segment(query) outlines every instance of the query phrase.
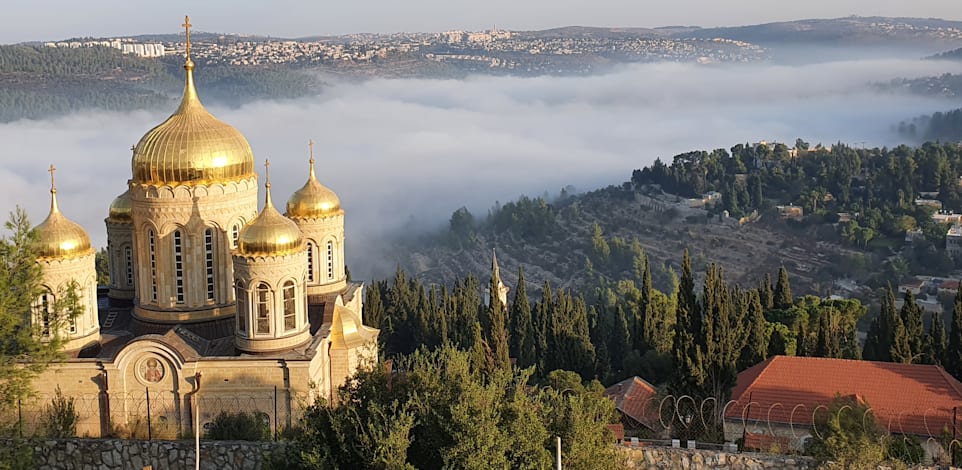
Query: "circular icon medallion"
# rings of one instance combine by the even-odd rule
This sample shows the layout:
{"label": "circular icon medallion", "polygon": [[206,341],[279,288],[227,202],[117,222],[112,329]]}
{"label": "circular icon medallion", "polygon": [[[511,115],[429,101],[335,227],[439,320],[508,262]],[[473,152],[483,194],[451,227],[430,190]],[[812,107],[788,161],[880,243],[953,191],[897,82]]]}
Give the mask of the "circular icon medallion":
{"label": "circular icon medallion", "polygon": [[140,362],[139,369],[139,374],[142,380],[148,383],[158,383],[165,377],[165,370],[163,364],[159,359],[152,357]]}

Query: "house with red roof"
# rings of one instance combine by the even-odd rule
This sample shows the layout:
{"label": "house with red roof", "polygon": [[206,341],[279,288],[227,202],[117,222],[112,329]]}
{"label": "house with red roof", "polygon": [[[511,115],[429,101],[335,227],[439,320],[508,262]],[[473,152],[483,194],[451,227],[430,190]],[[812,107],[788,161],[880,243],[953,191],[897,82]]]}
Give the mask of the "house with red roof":
{"label": "house with red roof", "polygon": [[605,391],[605,395],[614,401],[615,407],[620,414],[622,423],[626,431],[636,431],[644,429],[657,434],[665,428],[660,424],[659,413],[659,402],[656,389],[648,382],[638,377],[634,376],[608,387]]}
{"label": "house with red roof", "polygon": [[740,373],[732,394],[732,401],[724,410],[726,440],[732,441],[745,437],[746,444],[758,443],[761,451],[766,443],[780,443],[800,450],[812,435],[814,417],[823,417],[828,405],[838,396],[852,396],[869,406],[877,423],[891,433],[918,437],[930,458],[944,453],[937,441],[944,431],[962,437],[962,427],[957,421],[962,419],[962,384],[939,366],[807,357],[775,356]]}

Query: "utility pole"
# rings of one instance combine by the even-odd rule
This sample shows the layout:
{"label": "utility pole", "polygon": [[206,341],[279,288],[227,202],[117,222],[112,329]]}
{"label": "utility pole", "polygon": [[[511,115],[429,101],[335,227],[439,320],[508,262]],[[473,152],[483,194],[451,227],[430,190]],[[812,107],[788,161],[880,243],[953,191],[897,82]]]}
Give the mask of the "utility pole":
{"label": "utility pole", "polygon": [[562,444],[560,435],[556,439],[556,470],[562,470],[561,449]]}

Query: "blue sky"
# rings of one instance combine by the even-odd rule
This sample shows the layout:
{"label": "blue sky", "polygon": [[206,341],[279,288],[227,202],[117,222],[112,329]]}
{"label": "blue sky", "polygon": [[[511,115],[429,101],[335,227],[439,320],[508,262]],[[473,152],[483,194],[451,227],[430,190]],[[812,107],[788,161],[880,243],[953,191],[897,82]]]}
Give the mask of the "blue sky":
{"label": "blue sky", "polygon": [[621,0],[351,0],[344,1],[266,0],[256,2],[244,0],[173,0],[142,2],[107,0],[4,0],[0,25],[0,43],[59,39],[78,36],[116,36],[177,31],[184,14],[190,14],[196,29],[201,31],[260,34],[292,37],[360,32],[439,31],[450,29],[481,29],[493,26],[516,30],[539,29],[570,25],[649,27],[680,24],[710,26],[734,25],[817,17],[837,17],[850,15],[935,17],[962,20],[962,8],[957,0],[676,0],[669,1]]}

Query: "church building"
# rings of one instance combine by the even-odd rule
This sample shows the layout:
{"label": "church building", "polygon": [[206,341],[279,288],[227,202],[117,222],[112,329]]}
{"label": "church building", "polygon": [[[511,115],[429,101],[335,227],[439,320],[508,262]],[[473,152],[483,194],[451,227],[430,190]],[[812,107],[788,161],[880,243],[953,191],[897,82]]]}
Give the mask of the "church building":
{"label": "church building", "polygon": [[[60,212],[52,177],[50,215],[36,228],[40,240],[39,259],[47,293],[34,305],[34,320],[43,322],[56,298],[69,285],[75,286],[83,311],[59,331],[68,360],[53,365],[33,383],[40,396],[51,396],[56,388],[79,401],[79,435],[102,436],[148,424],[154,435],[184,436],[194,432],[193,422],[208,423],[221,411],[258,413],[277,430],[296,423],[298,411],[318,398],[332,399],[338,387],[360,367],[376,360],[378,330],[362,325],[362,285],[347,279],[344,255],[344,211],[336,194],[317,180],[312,142],[306,183],[288,198],[284,214],[274,206],[269,175],[270,163],[265,163],[263,185],[259,181],[252,149],[241,132],[214,117],[201,103],[194,85],[189,17],[184,25],[187,31],[184,93],[179,106],[169,118],[146,133],[132,149],[131,176],[121,194],[110,204],[106,224],[110,277],[109,292],[98,302],[93,248],[86,231]],[[40,334],[58,334],[46,328]]]}

